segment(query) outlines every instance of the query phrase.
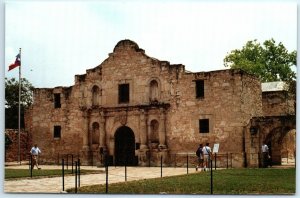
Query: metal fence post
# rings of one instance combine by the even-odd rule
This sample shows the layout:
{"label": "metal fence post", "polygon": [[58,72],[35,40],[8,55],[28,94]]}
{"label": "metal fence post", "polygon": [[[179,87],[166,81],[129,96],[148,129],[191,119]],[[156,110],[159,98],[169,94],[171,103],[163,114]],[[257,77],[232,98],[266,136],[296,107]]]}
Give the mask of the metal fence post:
{"label": "metal fence post", "polygon": [[229,165],[228,160],[229,160],[228,151],[226,157],[227,157],[227,170],[229,166],[228,165]]}
{"label": "metal fence post", "polygon": [[161,178],[162,176],[162,154],[161,156]]}
{"label": "metal fence post", "polygon": [[75,193],[77,193],[77,161],[75,161]]}
{"label": "metal fence post", "polygon": [[212,161],[211,157],[209,157],[210,161],[210,165],[211,177],[211,194],[213,194],[213,174],[212,165]]}
{"label": "metal fence post", "polygon": [[78,159],[78,187],[80,187],[80,159]]}
{"label": "metal fence post", "polygon": [[217,162],[216,164],[217,159],[217,155],[216,152],[214,158],[215,156],[215,169],[216,171],[216,166]]}
{"label": "metal fence post", "polygon": [[189,162],[188,157],[188,153],[187,156],[187,175],[188,173],[188,169],[189,165],[188,160]]}
{"label": "metal fence post", "polygon": [[64,192],[64,159],[62,159],[62,188]]}

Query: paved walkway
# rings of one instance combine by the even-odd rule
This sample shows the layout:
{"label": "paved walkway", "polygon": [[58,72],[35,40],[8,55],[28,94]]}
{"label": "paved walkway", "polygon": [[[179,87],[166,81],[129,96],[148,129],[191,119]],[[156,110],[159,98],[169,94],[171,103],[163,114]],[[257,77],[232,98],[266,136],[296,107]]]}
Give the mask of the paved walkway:
{"label": "paved walkway", "polygon": [[[4,180],[4,192],[7,193],[63,193],[62,188],[62,177],[56,177],[52,178],[46,178],[34,179],[34,178],[18,180]],[[146,179],[153,178],[157,178],[161,177],[161,171],[160,167],[127,167],[127,181]],[[88,166],[81,166],[81,169],[99,170],[99,174],[95,174],[83,175],[80,176],[80,186],[83,186],[99,184],[105,184],[106,180],[105,169],[101,167],[101,168],[94,167]],[[109,167],[109,171],[108,182],[110,183],[125,182],[125,167],[113,167]],[[187,174],[187,168],[173,168],[163,167],[163,171],[162,173],[163,177],[167,176]],[[75,176],[65,176],[65,190],[71,188],[75,188]],[[61,166],[43,166],[42,164],[41,169],[61,169]],[[9,166],[9,168],[19,168],[28,169],[28,165],[21,165],[17,166]],[[192,173],[196,172],[195,168],[190,168],[188,173]],[[68,169],[71,169],[70,165]]]}

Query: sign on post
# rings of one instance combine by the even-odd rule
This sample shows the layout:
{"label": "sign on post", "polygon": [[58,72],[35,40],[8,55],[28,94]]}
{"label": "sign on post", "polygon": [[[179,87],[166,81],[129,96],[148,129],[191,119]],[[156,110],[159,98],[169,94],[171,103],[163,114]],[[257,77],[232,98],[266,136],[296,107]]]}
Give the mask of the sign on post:
{"label": "sign on post", "polygon": [[214,144],[213,151],[213,153],[218,153],[219,147],[219,143],[215,143],[217,144]]}

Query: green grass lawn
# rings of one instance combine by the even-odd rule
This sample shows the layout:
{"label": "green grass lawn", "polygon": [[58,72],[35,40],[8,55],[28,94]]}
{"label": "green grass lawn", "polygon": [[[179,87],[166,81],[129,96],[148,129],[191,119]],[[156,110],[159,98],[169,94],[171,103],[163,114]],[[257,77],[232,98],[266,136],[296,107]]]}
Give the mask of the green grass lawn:
{"label": "green grass lawn", "polygon": [[[11,169],[7,168],[6,170],[5,168],[5,179],[23,179],[27,177],[31,177],[31,174],[29,169]],[[54,170],[40,169],[42,170],[33,169],[32,176],[33,178],[48,177],[52,177],[61,176],[62,174],[62,170]],[[86,174],[99,173],[99,171],[87,170],[80,170],[81,175],[82,174]],[[72,174],[72,170],[68,169],[70,170],[65,170],[65,175]],[[75,174],[75,170],[73,170],[74,175]]]}
{"label": "green grass lawn", "polygon": [[[242,195],[245,194],[249,195],[254,194],[294,194],[296,186],[295,184],[296,178],[295,168],[288,169],[233,169],[213,171],[213,194],[218,194],[222,195],[229,194],[238,194]],[[144,180],[118,183],[109,185],[108,190],[109,194],[158,194],[162,193],[171,194],[210,194],[210,172],[201,172],[197,173],[186,175]],[[105,193],[105,185],[93,185],[79,188],[78,193],[98,193],[102,194]],[[70,192],[74,192],[74,188],[67,191]]]}

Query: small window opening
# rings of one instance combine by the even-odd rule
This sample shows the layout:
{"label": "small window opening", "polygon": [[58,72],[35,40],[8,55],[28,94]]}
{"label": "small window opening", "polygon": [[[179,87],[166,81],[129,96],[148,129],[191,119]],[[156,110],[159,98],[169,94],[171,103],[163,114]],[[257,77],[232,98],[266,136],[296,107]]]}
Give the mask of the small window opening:
{"label": "small window opening", "polygon": [[199,122],[199,132],[202,133],[209,133],[209,119],[200,119]]}
{"label": "small window opening", "polygon": [[204,80],[197,80],[196,83],[196,98],[204,98]]}
{"label": "small window opening", "polygon": [[54,126],[54,138],[61,138],[61,126]]}
{"label": "small window opening", "polygon": [[61,108],[61,103],[60,94],[58,93],[59,94],[54,94],[54,108]]}
{"label": "small window opening", "polygon": [[120,84],[119,87],[119,103],[129,103],[129,84]]}

